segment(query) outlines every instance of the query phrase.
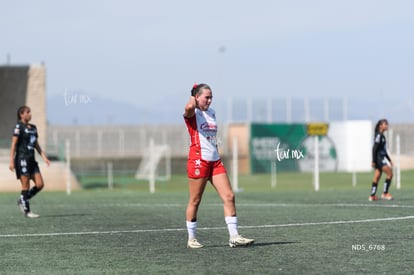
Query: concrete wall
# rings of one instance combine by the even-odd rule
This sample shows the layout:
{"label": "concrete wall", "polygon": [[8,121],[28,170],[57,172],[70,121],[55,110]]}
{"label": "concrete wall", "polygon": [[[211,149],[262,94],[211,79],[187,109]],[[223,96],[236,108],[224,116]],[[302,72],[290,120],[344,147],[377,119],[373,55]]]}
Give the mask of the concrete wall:
{"label": "concrete wall", "polygon": [[29,106],[31,108],[32,116],[32,120],[31,122],[37,126],[39,138],[39,143],[42,148],[45,148],[47,141],[47,128],[46,105],[46,71],[44,65],[31,65],[28,72],[28,80],[26,97],[26,101],[25,105]]}
{"label": "concrete wall", "polygon": [[39,136],[39,144],[44,148],[46,144],[47,133],[46,104],[46,71],[43,65],[28,65],[23,66],[0,66],[0,147],[7,148],[11,138],[13,129],[17,121],[17,110],[20,106],[25,105],[30,106],[32,113],[32,123],[37,125]]}
{"label": "concrete wall", "polygon": [[[12,133],[17,121],[17,111],[20,106],[25,105],[31,107],[32,117],[32,123],[37,126],[39,137],[38,141],[41,147],[45,150],[47,142],[46,92],[46,71],[43,65],[25,65],[21,66],[0,66],[0,176],[0,191],[17,191],[21,189],[20,184],[13,173],[8,169],[9,165],[10,143],[12,137]],[[42,159],[38,161],[41,168],[42,175],[45,181],[45,190],[53,191],[66,189],[66,183],[67,173],[64,162],[52,162],[51,167],[47,167]],[[70,177],[72,184],[72,189],[75,190],[81,188],[73,173]]]}
{"label": "concrete wall", "polygon": [[0,146],[5,147],[4,140],[8,141],[11,139],[13,128],[16,124],[17,120],[17,109],[22,105],[26,104],[26,100],[29,66],[0,66],[0,105],[1,103],[0,112],[0,140],[3,141]]}

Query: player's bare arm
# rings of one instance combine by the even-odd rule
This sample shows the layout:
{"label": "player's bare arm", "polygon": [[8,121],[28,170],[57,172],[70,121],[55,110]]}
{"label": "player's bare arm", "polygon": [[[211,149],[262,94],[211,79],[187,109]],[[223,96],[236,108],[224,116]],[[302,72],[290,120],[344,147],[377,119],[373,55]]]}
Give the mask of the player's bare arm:
{"label": "player's bare arm", "polygon": [[36,142],[35,147],[37,151],[41,156],[47,165],[48,167],[50,164],[50,162],[44,151],[43,151],[37,141]]}
{"label": "player's bare arm", "polygon": [[188,102],[185,107],[184,116],[185,117],[189,118],[194,116],[195,112],[195,110],[196,106],[197,106],[195,97],[194,96],[190,96],[190,98]]}
{"label": "player's bare arm", "polygon": [[14,161],[14,157],[16,152],[16,148],[18,139],[16,136],[13,136],[12,139],[10,153],[10,159],[9,168],[13,173],[15,168]]}

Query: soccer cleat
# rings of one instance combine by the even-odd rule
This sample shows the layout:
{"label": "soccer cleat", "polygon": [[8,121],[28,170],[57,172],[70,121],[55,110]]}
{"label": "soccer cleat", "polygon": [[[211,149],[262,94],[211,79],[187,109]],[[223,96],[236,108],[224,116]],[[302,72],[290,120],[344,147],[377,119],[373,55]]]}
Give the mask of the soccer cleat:
{"label": "soccer cleat", "polygon": [[24,207],[20,199],[17,200],[17,205],[22,213],[23,213],[24,215],[25,211]]}
{"label": "soccer cleat", "polygon": [[369,196],[368,200],[370,201],[374,201],[378,200],[378,197],[374,195],[370,196]]}
{"label": "soccer cleat", "polygon": [[229,241],[229,246],[232,247],[243,246],[247,246],[254,243],[255,240],[253,239],[249,239],[244,237],[240,235],[234,235],[236,236],[232,236]]}
{"label": "soccer cleat", "polygon": [[189,241],[188,239],[187,247],[190,248],[194,248],[194,249],[198,248],[202,248],[204,246],[198,242],[197,239],[190,239]]}
{"label": "soccer cleat", "polygon": [[39,215],[32,212],[27,212],[26,214],[25,212],[25,217],[30,218],[38,218],[39,216]]}
{"label": "soccer cleat", "polygon": [[393,198],[391,194],[387,193],[383,193],[381,196],[381,199],[386,200],[392,200]]}

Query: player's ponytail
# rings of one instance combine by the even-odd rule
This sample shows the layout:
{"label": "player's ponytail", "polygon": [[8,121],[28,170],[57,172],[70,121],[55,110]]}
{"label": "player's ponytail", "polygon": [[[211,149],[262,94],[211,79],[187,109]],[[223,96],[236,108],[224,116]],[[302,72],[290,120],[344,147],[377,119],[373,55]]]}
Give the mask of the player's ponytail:
{"label": "player's ponytail", "polygon": [[195,83],[192,88],[191,91],[191,96],[195,96],[196,95],[196,91],[198,86],[199,85]]}
{"label": "player's ponytail", "polygon": [[207,89],[211,90],[210,86],[206,84],[202,84],[204,83],[200,84],[194,84],[192,89],[191,92],[191,96],[194,96],[195,98],[196,95],[201,93],[202,91],[202,89]]}
{"label": "player's ponytail", "polygon": [[387,119],[380,119],[376,124],[375,129],[375,133],[376,135],[379,131],[379,127],[384,123],[388,124],[388,123]]}
{"label": "player's ponytail", "polygon": [[17,113],[17,122],[20,122],[21,120],[21,116],[26,110],[30,110],[31,109],[27,106],[22,106],[18,108]]}

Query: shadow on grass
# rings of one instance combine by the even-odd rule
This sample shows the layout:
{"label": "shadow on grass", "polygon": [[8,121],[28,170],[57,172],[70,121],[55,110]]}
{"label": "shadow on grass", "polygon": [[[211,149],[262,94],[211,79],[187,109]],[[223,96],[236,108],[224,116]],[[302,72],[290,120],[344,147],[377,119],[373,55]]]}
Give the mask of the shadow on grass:
{"label": "shadow on grass", "polygon": [[261,242],[256,242],[251,246],[269,246],[278,245],[282,245],[297,244],[302,242],[296,241],[287,241],[285,242],[267,242],[259,243]]}
{"label": "shadow on grass", "polygon": [[43,218],[48,218],[65,217],[80,217],[87,216],[90,214],[74,213],[70,214],[71,213],[67,214],[60,214],[44,215],[40,216]]}
{"label": "shadow on grass", "polygon": [[[285,242],[256,242],[253,244],[246,246],[238,246],[235,248],[247,248],[260,247],[269,246],[282,245],[297,244],[302,242],[296,241],[287,241]],[[223,245],[207,245],[204,247],[223,247]]]}

